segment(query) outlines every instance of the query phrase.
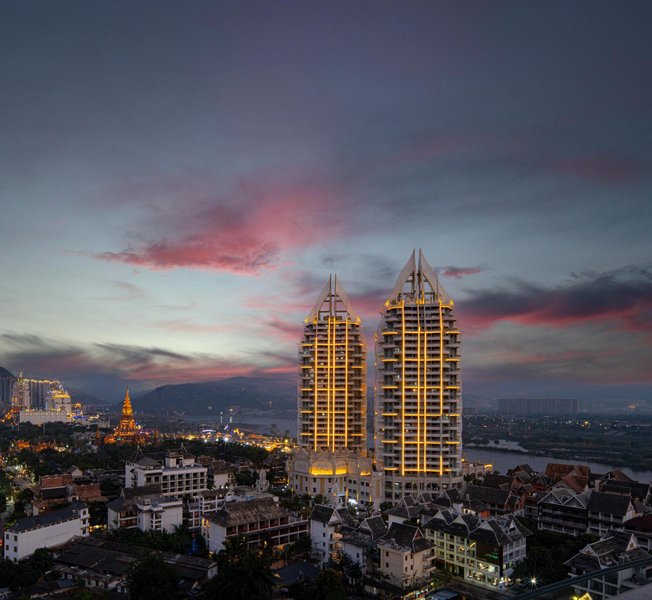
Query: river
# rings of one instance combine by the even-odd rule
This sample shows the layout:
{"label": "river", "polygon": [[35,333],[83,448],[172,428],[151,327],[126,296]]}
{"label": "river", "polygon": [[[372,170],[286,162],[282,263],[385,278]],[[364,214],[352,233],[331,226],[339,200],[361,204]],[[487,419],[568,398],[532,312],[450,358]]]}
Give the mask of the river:
{"label": "river", "polygon": [[615,467],[604,464],[582,461],[571,461],[548,456],[541,456],[524,453],[488,450],[473,448],[465,448],[463,454],[467,460],[485,463],[491,463],[503,475],[507,470],[520,464],[527,463],[534,469],[538,471],[544,471],[548,463],[570,463],[586,465],[595,473],[603,473],[617,468],[628,476],[641,482],[652,481],[652,471],[638,471],[625,467]]}
{"label": "river", "polygon": [[[538,471],[544,471],[548,463],[571,463],[588,465],[593,473],[603,473],[617,468],[630,477],[641,482],[652,481],[652,471],[638,471],[625,467],[614,467],[606,464],[582,461],[571,461],[550,456],[542,456],[519,452],[499,451],[474,448],[465,448],[463,453],[467,460],[493,464],[495,469],[504,474],[509,469],[525,462]],[[296,436],[296,418],[292,418],[286,413],[278,416],[256,415],[235,415],[230,428],[242,427],[244,429],[265,434],[270,434],[273,424],[281,434],[288,430],[292,437]],[[214,426],[217,426],[216,419],[209,417],[189,417],[188,421]],[[373,445],[373,436],[369,434],[369,444]],[[224,417],[224,423],[228,422],[228,417]]]}

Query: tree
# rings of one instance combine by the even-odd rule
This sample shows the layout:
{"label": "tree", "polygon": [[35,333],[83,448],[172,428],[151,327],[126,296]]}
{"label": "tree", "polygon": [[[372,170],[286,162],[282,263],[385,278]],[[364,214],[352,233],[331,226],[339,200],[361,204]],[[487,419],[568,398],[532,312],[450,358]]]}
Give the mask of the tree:
{"label": "tree", "polygon": [[174,600],[178,599],[177,580],[175,573],[163,560],[159,553],[151,553],[133,565],[128,574],[128,586],[130,598],[141,600]]}
{"label": "tree", "polygon": [[249,546],[244,538],[240,536],[227,539],[224,550],[220,552],[217,558],[218,566],[218,574],[206,588],[207,596],[210,600],[266,600],[272,597],[276,582],[271,567],[272,553],[270,548],[264,545],[260,548],[253,548]]}
{"label": "tree", "polygon": [[335,570],[331,569],[325,569],[320,572],[315,581],[315,598],[322,600],[347,600],[347,594],[342,575]]}
{"label": "tree", "polygon": [[37,571],[44,573],[51,569],[53,565],[53,560],[50,551],[46,548],[38,548],[33,554],[30,558],[29,561],[30,566]]}

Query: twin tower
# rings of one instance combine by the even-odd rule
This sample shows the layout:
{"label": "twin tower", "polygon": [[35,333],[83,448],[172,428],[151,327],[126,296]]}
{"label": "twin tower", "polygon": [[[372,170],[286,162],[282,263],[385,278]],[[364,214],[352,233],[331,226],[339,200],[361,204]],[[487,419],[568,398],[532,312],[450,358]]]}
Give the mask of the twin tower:
{"label": "twin tower", "polygon": [[414,251],[401,272],[393,289],[382,307],[380,324],[375,337],[376,376],[374,415],[375,458],[367,453],[367,371],[366,350],[361,321],[337,279],[330,278],[305,322],[304,333],[299,352],[300,366],[298,402],[298,448],[288,464],[290,486],[298,493],[319,494],[330,504],[339,505],[350,502],[376,508],[383,501],[394,502],[408,494],[434,491],[458,485],[461,480],[461,427],[460,334],[456,327],[453,302],[441,285],[436,274],[419,250],[418,260]]}

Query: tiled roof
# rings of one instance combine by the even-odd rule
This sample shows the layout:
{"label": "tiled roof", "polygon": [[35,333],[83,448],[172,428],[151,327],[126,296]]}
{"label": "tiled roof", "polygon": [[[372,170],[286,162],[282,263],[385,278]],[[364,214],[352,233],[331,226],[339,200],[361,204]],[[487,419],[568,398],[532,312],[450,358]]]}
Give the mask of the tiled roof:
{"label": "tiled roof", "polygon": [[378,540],[378,545],[385,545],[396,546],[404,550],[415,552],[420,552],[433,546],[422,535],[419,528],[405,524],[393,523],[386,534],[382,538]]}
{"label": "tiled roof", "polygon": [[323,505],[315,505],[312,511],[310,516],[310,520],[320,522],[324,524],[328,524],[332,517],[335,511],[335,509],[331,507]]}
{"label": "tiled roof", "polygon": [[46,527],[50,525],[79,518],[79,510],[83,508],[88,508],[84,504],[75,502],[71,506],[61,510],[44,513],[19,519],[16,523],[6,528],[6,532],[18,533],[42,527]]}
{"label": "tiled roof", "polygon": [[588,504],[589,511],[621,516],[625,516],[629,508],[631,501],[630,497],[624,495],[593,491],[591,494]]}
{"label": "tiled roof", "polygon": [[286,511],[278,506],[272,497],[262,497],[249,500],[227,502],[223,507],[207,518],[212,521],[225,527],[229,527],[273,519],[276,519],[289,516]]}

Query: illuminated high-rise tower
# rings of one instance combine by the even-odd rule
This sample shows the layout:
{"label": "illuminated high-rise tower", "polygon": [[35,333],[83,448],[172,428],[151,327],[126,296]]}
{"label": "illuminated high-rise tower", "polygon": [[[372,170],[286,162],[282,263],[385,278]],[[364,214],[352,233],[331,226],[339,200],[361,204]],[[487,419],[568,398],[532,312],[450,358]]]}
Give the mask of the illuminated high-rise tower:
{"label": "illuminated high-rise tower", "polygon": [[378,508],[383,499],[383,475],[376,468],[366,449],[366,352],[360,319],[352,309],[348,298],[336,277],[330,277],[309,314],[304,321],[304,331],[299,350],[298,437],[299,447],[294,450],[287,463],[289,486],[297,493],[324,496],[324,501],[334,506],[340,506],[349,503],[369,508]]}
{"label": "illuminated high-rise tower", "polygon": [[461,413],[460,334],[456,327],[453,301],[440,284],[436,274],[420,252],[417,260],[414,252],[400,274],[394,288],[385,303],[376,339],[376,441],[377,457],[385,473],[385,500],[395,500],[413,492],[432,491],[458,485],[461,481]]}
{"label": "illuminated high-rise tower", "polygon": [[366,449],[366,365],[365,347],[360,319],[352,310],[348,297],[335,277],[331,276],[321,292],[312,310],[305,320],[304,333],[299,353],[300,363],[300,375],[298,401],[298,438],[300,446],[313,450],[324,450],[332,452],[346,450],[361,453]]}

